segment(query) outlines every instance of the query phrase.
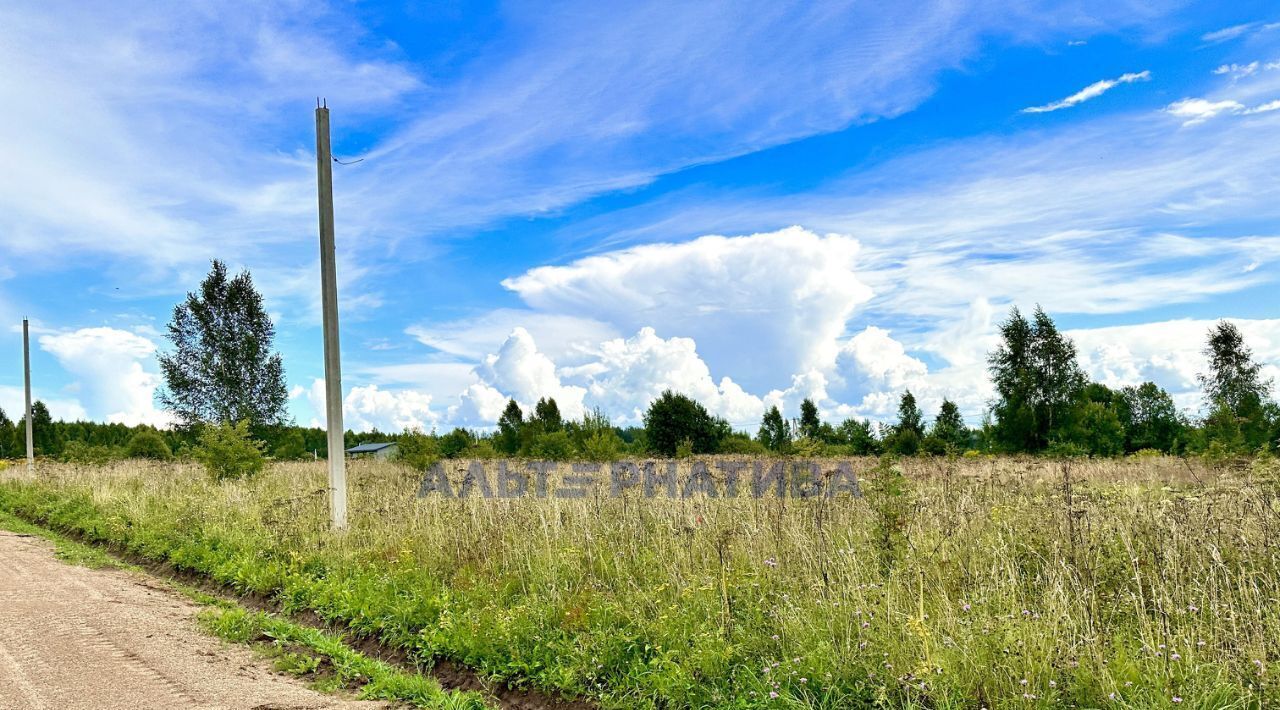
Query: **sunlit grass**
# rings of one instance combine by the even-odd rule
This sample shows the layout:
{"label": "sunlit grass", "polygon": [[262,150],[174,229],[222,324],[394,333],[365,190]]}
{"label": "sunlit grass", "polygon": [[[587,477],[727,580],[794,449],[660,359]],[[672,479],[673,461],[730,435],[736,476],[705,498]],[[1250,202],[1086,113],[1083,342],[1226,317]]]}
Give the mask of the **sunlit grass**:
{"label": "sunlit grass", "polygon": [[[426,659],[448,657],[503,679],[596,698],[608,707],[848,707],[871,703],[941,707],[1115,706],[1264,707],[1280,703],[1273,664],[1280,660],[1280,508],[1273,479],[1249,471],[1223,472],[1170,458],[1072,464],[1014,459],[907,460],[910,501],[902,551],[888,565],[876,532],[876,508],[866,499],[646,499],[634,492],[614,500],[605,487],[584,499],[416,499],[419,476],[392,464],[358,463],[351,468],[351,529],[341,536],[328,533],[323,464],[280,464],[252,481],[213,483],[195,466],[127,464],[102,469],[44,468],[38,480],[6,472],[0,502],[24,515],[200,571],[243,590],[273,595],[289,609],[307,609]],[[875,462],[857,463],[864,476]]]}

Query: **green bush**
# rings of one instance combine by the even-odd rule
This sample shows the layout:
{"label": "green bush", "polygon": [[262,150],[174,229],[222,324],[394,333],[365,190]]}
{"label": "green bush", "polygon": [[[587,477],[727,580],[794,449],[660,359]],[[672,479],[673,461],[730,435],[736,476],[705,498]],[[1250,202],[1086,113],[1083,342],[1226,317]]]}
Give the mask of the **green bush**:
{"label": "green bush", "polygon": [[718,452],[722,454],[764,456],[770,454],[769,450],[762,442],[751,439],[748,435],[735,433],[727,437],[720,442]]}
{"label": "green bush", "polygon": [[568,460],[574,456],[574,448],[568,433],[562,430],[539,434],[533,439],[529,448],[529,455],[533,458],[541,460],[556,461]]}
{"label": "green bush", "polygon": [[611,429],[602,429],[593,433],[584,440],[582,446],[582,455],[586,460],[596,462],[611,462],[619,459],[624,446],[622,439]]}
{"label": "green bush", "polygon": [[61,458],[65,462],[74,464],[98,466],[104,465],[120,457],[117,451],[111,447],[98,445],[91,445],[81,441],[71,441],[66,444],[63,450]]}
{"label": "green bush", "polygon": [[131,438],[126,448],[126,454],[128,458],[148,459],[162,461],[172,460],[172,453],[169,447],[158,432],[150,431],[141,431]]}
{"label": "green bush", "polygon": [[428,470],[443,457],[439,443],[436,437],[427,435],[419,430],[410,430],[399,438],[397,460],[415,470],[424,472]]}
{"label": "green bush", "polygon": [[264,467],[263,443],[252,438],[247,420],[234,424],[206,425],[200,435],[198,444],[193,451],[194,458],[201,463],[215,480],[222,480],[243,478],[258,474]]}

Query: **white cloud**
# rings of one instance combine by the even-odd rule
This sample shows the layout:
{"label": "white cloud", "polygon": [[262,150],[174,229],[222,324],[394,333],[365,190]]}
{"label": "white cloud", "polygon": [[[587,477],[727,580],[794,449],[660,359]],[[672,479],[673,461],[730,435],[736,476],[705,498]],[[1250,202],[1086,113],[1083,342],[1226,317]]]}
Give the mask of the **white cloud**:
{"label": "white cloud", "polygon": [[539,267],[502,283],[537,311],[570,315],[608,323],[627,333],[661,322],[665,334],[695,339],[703,358],[717,371],[732,372],[739,383],[752,388],[779,387],[793,372],[830,367],[836,354],[836,340],[857,307],[872,298],[872,290],[858,278],[859,242],[844,235],[818,235],[795,227],[776,232],[738,237],[708,236],[677,244],[650,244],[581,259],[565,266]]}
{"label": "white cloud", "polygon": [[[1181,407],[1195,411],[1200,411],[1203,401],[1196,375],[1207,371],[1207,362],[1202,352],[1210,329],[1217,321],[1182,319],[1160,322],[1066,331],[1076,344],[1082,366],[1092,378],[1113,388],[1152,381],[1169,391]],[[1229,319],[1240,328],[1255,360],[1264,364],[1266,376],[1275,378],[1280,372],[1280,319]]]}
{"label": "white cloud", "polygon": [[1022,110],[1023,113],[1039,113],[1050,112],[1074,106],[1102,95],[1117,85],[1150,80],[1150,70],[1136,73],[1126,73],[1115,79],[1100,80],[1071,95],[1064,99],[1040,106],[1029,107]]}
{"label": "white cloud", "polygon": [[144,368],[144,363],[151,363],[156,347],[150,340],[134,333],[109,327],[95,327],[39,337],[38,341],[42,349],[52,354],[66,371],[76,378],[79,398],[92,416],[128,425],[147,424],[166,427],[172,418],[155,407],[154,398],[161,376]]}
{"label": "white cloud", "polygon": [[1203,34],[1200,39],[1209,43],[1216,43],[1226,41],[1240,37],[1252,31],[1259,26],[1259,22],[1252,22],[1231,26]]}
{"label": "white cloud", "polygon": [[583,402],[585,391],[582,387],[562,384],[554,362],[544,353],[540,352],[532,336],[524,328],[516,328],[508,336],[495,353],[487,355],[473,371],[480,382],[467,388],[463,393],[458,406],[450,409],[450,420],[472,426],[492,426],[508,398],[514,398],[526,411],[543,397],[555,399],[563,417],[573,419],[581,417],[584,411]]}
{"label": "white cloud", "polygon": [[[357,431],[368,431],[376,428],[385,433],[396,433],[410,429],[419,429],[429,432],[440,424],[440,416],[431,409],[432,395],[412,390],[385,390],[376,385],[352,387],[343,398],[343,424],[345,429]],[[306,391],[305,395],[315,416],[310,424],[321,427],[326,426],[325,381],[317,377]]]}
{"label": "white cloud", "polygon": [[1280,98],[1245,110],[1243,113],[1247,115],[1270,112],[1280,109]]}
{"label": "white cloud", "polygon": [[631,338],[606,341],[599,346],[598,359],[567,373],[582,378],[587,384],[587,403],[600,407],[620,423],[639,424],[649,403],[667,389],[693,397],[715,414],[740,427],[758,423],[763,413],[761,398],[749,394],[727,376],[715,381],[708,366],[698,354],[694,339],[677,337],[662,339],[652,327],[643,327]]}
{"label": "white cloud", "polygon": [[1235,63],[1221,65],[1213,70],[1213,74],[1218,75],[1229,75],[1234,80],[1236,80],[1247,77],[1255,73],[1258,69],[1260,65],[1258,61],[1254,61],[1250,63],[1243,65]]}
{"label": "white cloud", "polygon": [[[50,396],[33,386],[33,401],[41,401],[47,406],[53,419],[66,421],[87,420],[90,416],[81,403],[73,398]],[[0,385],[0,408],[12,422],[16,422],[25,416],[25,395],[22,387]],[[3,456],[10,457],[21,452],[4,452]]]}
{"label": "white cloud", "polygon": [[1223,113],[1236,113],[1244,110],[1245,106],[1234,100],[1209,101],[1201,98],[1185,98],[1167,106],[1165,110],[1172,115],[1187,119],[1182,125],[1187,126],[1202,123]]}
{"label": "white cloud", "polygon": [[445,322],[410,326],[405,331],[419,342],[446,355],[474,360],[479,359],[517,327],[525,329],[536,341],[543,352],[558,360],[593,347],[600,342],[618,336],[616,330],[609,325],[595,320],[554,313],[546,313],[517,309],[496,309],[471,318]]}

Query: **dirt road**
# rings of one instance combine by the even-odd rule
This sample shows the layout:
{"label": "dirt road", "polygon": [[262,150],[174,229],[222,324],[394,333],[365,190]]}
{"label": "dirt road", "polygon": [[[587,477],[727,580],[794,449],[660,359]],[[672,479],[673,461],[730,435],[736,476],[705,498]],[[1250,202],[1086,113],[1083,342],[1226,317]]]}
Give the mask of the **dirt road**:
{"label": "dirt road", "polygon": [[117,570],[91,570],[57,561],[51,545],[42,539],[0,531],[0,709],[124,708],[256,708],[261,710],[295,708],[381,708],[382,704],[343,701],[310,690],[296,680],[275,674],[247,648],[229,645],[198,630],[193,619],[198,606],[142,576]]}

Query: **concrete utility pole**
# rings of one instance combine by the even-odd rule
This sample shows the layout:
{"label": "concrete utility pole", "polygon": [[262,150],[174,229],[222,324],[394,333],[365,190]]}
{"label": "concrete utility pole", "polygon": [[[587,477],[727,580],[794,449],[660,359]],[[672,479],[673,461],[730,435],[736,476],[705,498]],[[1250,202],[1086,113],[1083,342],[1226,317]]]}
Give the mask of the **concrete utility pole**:
{"label": "concrete utility pole", "polygon": [[23,350],[25,389],[25,435],[27,466],[29,472],[34,470],[33,421],[33,412],[31,392],[31,374],[29,350],[29,320],[24,318],[23,323]]}
{"label": "concrete utility pole", "polygon": [[336,277],[336,266],[332,185],[332,162],[328,105],[318,105],[316,111],[316,141],[318,184],[319,222],[326,399],[329,487],[331,526],[335,531],[347,528],[345,458]]}

